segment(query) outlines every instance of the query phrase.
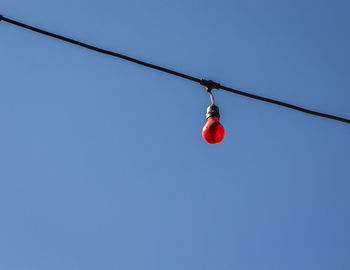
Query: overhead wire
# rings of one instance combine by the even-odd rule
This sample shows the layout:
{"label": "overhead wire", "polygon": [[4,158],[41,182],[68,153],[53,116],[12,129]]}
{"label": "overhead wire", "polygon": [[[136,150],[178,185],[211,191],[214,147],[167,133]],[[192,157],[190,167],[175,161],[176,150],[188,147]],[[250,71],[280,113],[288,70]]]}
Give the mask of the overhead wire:
{"label": "overhead wire", "polygon": [[23,23],[0,15],[0,21],[4,21],[11,24],[51,37],[70,43],[101,53],[115,57],[144,66],[150,68],[160,71],[195,82],[200,84],[206,87],[209,93],[213,89],[219,89],[243,96],[250,98],[277,105],[285,107],[305,113],[346,123],[350,124],[350,119],[348,119],[333,115],[315,111],[308,109],[284,102],[277,100],[249,93],[244,91],[238,90],[225,86],[219,84],[210,80],[202,79],[198,78],[166,68],[133,58],[126,55],[96,47],[70,38],[40,29]]}

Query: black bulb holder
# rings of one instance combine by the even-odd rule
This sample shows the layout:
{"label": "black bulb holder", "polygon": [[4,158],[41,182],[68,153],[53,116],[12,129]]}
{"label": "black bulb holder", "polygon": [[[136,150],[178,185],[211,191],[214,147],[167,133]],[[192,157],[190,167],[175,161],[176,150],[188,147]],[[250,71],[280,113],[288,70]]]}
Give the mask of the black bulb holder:
{"label": "black bulb holder", "polygon": [[207,108],[206,119],[207,117],[207,119],[212,116],[214,116],[218,118],[219,120],[220,118],[219,107],[213,104],[211,105]]}

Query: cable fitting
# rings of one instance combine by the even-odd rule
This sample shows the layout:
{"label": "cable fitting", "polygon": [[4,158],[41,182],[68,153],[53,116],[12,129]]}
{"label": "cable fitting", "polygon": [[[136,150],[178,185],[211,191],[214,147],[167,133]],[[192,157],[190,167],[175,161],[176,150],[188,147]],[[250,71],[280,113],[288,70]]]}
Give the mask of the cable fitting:
{"label": "cable fitting", "polygon": [[211,80],[209,80],[201,79],[200,82],[201,85],[205,86],[208,92],[209,92],[213,89],[220,89],[221,85],[218,83],[214,82]]}

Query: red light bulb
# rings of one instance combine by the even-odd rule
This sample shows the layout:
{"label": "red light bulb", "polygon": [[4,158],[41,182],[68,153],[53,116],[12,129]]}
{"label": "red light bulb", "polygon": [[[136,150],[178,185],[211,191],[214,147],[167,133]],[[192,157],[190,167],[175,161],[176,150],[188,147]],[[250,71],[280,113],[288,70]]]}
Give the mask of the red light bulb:
{"label": "red light bulb", "polygon": [[215,144],[220,143],[223,139],[225,135],[225,131],[223,126],[222,125],[219,121],[220,116],[219,113],[219,109],[216,105],[212,105],[208,107],[206,118],[207,116],[207,121],[203,128],[202,133],[202,135],[205,141],[211,144]]}

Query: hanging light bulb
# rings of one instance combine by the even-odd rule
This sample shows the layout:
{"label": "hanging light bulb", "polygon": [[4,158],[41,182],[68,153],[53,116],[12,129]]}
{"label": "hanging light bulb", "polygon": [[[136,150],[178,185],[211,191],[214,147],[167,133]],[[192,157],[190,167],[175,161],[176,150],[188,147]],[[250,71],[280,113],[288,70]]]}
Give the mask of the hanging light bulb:
{"label": "hanging light bulb", "polygon": [[223,139],[225,135],[225,131],[223,126],[222,125],[219,121],[220,118],[219,109],[214,103],[214,98],[210,90],[208,92],[210,95],[212,103],[207,109],[207,112],[206,117],[207,121],[202,130],[202,135],[205,141],[211,144],[215,144],[220,143]]}
{"label": "hanging light bulb", "polygon": [[207,121],[203,128],[202,133],[202,135],[205,141],[211,144],[215,144],[220,143],[223,139],[225,135],[225,131],[223,126],[222,125],[219,121],[220,116],[219,113],[219,108],[215,105],[210,105],[207,109],[207,113],[206,115]]}

